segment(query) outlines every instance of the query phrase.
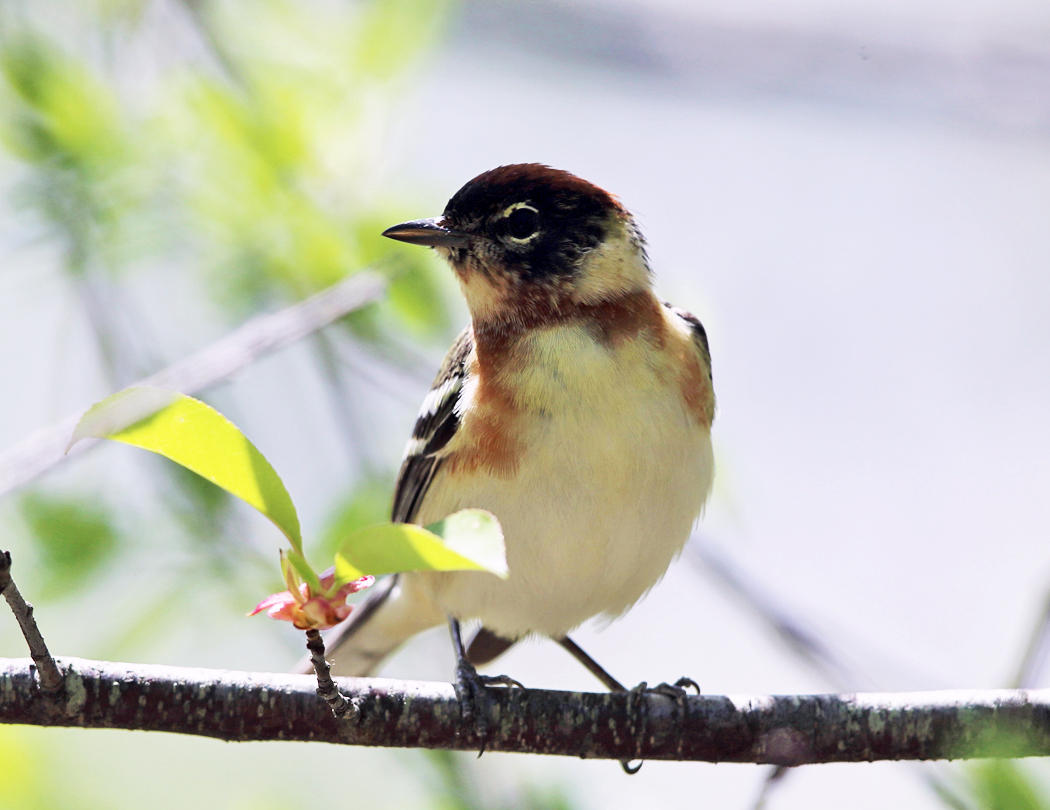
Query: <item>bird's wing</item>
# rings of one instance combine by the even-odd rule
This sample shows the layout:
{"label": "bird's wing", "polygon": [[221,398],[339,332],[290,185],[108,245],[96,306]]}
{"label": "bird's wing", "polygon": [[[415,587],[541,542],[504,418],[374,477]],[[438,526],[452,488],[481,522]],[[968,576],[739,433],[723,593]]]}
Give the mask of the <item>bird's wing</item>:
{"label": "bird's wing", "polygon": [[461,332],[446,357],[429,393],[425,397],[416,421],[395,486],[391,520],[398,522],[411,522],[415,519],[429,486],[440,466],[442,460],[436,456],[454,436],[460,424],[457,406],[469,368],[469,359],[474,349],[472,333],[469,327]]}
{"label": "bird's wing", "polygon": [[[413,430],[396,484],[391,519],[397,522],[410,522],[415,519],[429,487],[443,460],[436,456],[455,434],[460,424],[457,406],[467,375],[474,346],[472,332],[468,326],[460,334],[448,353],[430,391],[424,399]],[[482,627],[477,632],[468,646],[468,660],[479,666],[492,660],[514,644],[513,640],[503,638]]]}

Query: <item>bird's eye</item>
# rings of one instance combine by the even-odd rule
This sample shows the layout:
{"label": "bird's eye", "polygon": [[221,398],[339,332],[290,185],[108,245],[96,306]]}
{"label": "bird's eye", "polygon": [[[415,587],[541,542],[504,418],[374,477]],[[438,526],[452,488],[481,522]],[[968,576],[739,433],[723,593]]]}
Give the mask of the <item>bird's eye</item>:
{"label": "bird's eye", "polygon": [[528,240],[539,231],[539,215],[537,210],[527,205],[520,205],[512,210],[505,218],[507,234],[513,239],[523,241]]}

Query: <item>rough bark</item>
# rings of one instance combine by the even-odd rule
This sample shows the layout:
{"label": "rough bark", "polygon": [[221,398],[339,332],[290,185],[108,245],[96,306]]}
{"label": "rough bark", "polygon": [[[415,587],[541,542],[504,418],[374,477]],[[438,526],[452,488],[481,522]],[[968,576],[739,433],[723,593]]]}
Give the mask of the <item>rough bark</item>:
{"label": "rough bark", "polygon": [[[595,694],[529,689],[490,689],[488,750],[617,759],[684,760],[800,765],[810,763],[1050,755],[1050,690],[1006,690],[840,695],[756,696],[689,696],[678,702],[658,693]],[[313,677],[109,663],[60,657],[65,688],[54,698],[42,692],[29,659],[0,659],[0,722],[53,726],[100,727],[173,732],[213,737],[230,741],[269,740],[320,741],[339,744],[476,750],[481,746],[474,725],[464,726],[451,684],[370,679],[336,679],[355,710],[339,721],[317,695]]]}

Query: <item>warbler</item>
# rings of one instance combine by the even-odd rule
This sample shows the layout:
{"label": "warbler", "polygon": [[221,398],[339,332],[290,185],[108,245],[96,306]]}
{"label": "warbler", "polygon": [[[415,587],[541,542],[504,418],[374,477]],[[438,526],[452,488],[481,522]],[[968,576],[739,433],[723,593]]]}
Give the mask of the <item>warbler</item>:
{"label": "warbler", "polygon": [[[661,578],[688,538],[711,490],[713,475],[711,428],[715,407],[708,340],[699,319],[656,298],[644,240],[631,214],[608,192],[568,172],[533,163],[499,166],[472,179],[451,198],[440,217],[406,222],[386,229],[384,237],[433,248],[450,263],[467,303],[471,321],[452,346],[418,414],[395,487],[392,520],[426,525],[465,507],[485,508],[497,516],[504,531],[509,579],[482,572],[405,573],[387,580],[328,641],[334,669],[339,674],[366,675],[410,635],[450,620],[459,660],[458,679],[477,678],[470,664],[486,663],[517,640],[534,633],[560,642],[613,688],[622,688],[566,636],[589,617],[621,615]],[[459,620],[479,619],[483,627],[465,654],[459,634]]]}

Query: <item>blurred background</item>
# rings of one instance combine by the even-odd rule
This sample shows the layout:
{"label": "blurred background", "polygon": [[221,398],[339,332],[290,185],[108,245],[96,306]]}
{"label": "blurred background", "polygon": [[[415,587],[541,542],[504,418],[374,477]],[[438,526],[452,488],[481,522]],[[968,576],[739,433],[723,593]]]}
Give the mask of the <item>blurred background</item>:
{"label": "blurred background", "polygon": [[[646,233],[661,295],[703,318],[711,340],[717,396],[717,486],[698,534],[662,583],[622,621],[585,626],[575,638],[624,683],[694,677],[709,694],[1050,686],[1045,628],[1050,558],[1050,5],[1034,0],[876,2],[865,0],[447,2],[294,0],[0,0],[0,483],[0,523],[18,582],[56,655],[254,670],[288,670],[301,654],[301,633],[243,614],[277,588],[277,531],[199,480],[149,455],[113,443],[53,465],[25,453],[35,435],[105,395],[211,344],[257,313],[274,311],[370,266],[392,279],[385,298],[201,392],[245,430],[286,480],[318,561],[353,527],[384,519],[401,450],[433,371],[467,315],[450,275],[428,252],[381,241],[384,226],[437,213],[462,182],[502,162],[540,161],[573,171],[621,196]],[[372,806],[405,808],[650,807],[1050,808],[1050,770],[1045,763],[812,765],[767,786],[768,768],[650,762],[633,778],[609,762],[215,741],[123,732],[0,727],[0,808],[275,808]],[[521,644],[494,666],[533,687],[597,689],[589,675],[552,643]],[[435,631],[409,644],[383,671],[393,677],[449,680],[453,661],[445,632]],[[12,619],[1,618],[0,655],[26,655]]]}

